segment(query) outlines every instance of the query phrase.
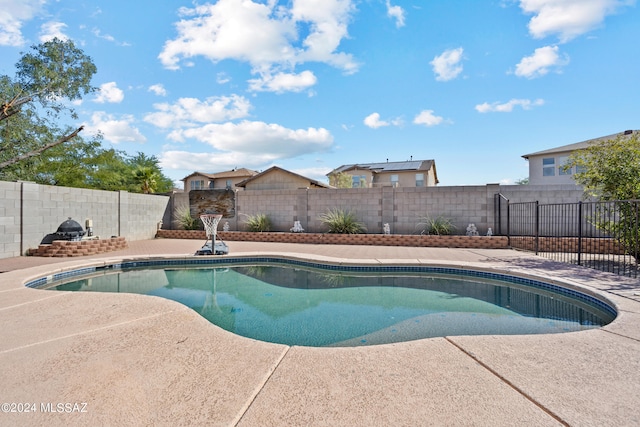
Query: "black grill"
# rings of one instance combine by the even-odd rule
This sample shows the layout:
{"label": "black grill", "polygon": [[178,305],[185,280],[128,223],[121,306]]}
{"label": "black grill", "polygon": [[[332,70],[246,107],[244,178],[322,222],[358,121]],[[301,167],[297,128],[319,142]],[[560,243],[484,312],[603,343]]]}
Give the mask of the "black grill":
{"label": "black grill", "polygon": [[69,217],[67,220],[60,224],[60,225],[55,233],[50,233],[42,240],[41,244],[51,244],[51,242],[57,240],[76,241],[80,241],[86,232],[80,224],[76,221]]}

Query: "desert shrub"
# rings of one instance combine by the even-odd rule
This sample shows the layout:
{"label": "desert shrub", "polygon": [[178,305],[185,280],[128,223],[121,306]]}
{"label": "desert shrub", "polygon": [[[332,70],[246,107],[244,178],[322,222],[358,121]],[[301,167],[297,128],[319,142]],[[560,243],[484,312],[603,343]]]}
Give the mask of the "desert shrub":
{"label": "desert shrub", "polygon": [[270,231],[271,227],[271,222],[266,214],[259,213],[254,215],[246,215],[246,220],[244,221],[247,227],[248,231],[255,232],[266,232]]}
{"label": "desert shrub", "polygon": [[420,235],[421,234],[436,235],[451,235],[456,228],[448,218],[441,216],[435,218],[431,218],[428,214],[420,219],[418,226],[421,231]]}
{"label": "desert shrub", "polygon": [[331,209],[320,216],[319,219],[323,224],[329,228],[329,233],[344,234],[358,234],[366,232],[366,228],[365,225],[357,220],[353,212],[340,209]]}
{"label": "desert shrub", "polygon": [[194,230],[199,229],[200,224],[200,220],[192,217],[189,205],[181,205],[176,207],[174,212],[175,216],[174,222],[178,224],[179,227],[186,230]]}

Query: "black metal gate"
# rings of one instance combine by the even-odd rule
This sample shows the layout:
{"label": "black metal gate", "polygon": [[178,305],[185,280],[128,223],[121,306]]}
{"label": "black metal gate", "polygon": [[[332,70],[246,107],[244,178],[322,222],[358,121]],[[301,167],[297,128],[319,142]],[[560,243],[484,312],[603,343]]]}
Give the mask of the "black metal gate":
{"label": "black metal gate", "polygon": [[633,277],[638,277],[638,260],[640,256],[640,201],[636,200],[541,204],[536,201],[512,203],[500,193],[495,198],[495,233],[509,237],[509,245],[514,248],[531,251],[539,255],[555,260],[584,266],[621,275]]}

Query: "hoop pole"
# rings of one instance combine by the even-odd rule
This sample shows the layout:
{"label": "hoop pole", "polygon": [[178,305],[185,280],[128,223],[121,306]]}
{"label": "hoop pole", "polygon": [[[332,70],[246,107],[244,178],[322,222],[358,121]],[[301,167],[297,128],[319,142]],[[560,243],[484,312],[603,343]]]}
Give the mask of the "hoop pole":
{"label": "hoop pole", "polygon": [[222,214],[204,214],[199,216],[204,225],[207,238],[206,244],[211,237],[211,249],[212,253],[215,253],[215,246],[217,231],[217,227],[222,217]]}

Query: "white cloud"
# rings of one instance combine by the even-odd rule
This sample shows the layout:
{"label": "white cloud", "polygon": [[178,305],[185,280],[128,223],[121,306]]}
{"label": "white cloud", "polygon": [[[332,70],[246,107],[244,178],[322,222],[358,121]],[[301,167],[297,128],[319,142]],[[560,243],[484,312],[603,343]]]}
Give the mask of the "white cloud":
{"label": "white cloud", "polygon": [[[250,63],[253,73],[262,76],[257,80],[269,81],[270,76],[287,75],[304,75],[292,72],[296,65],[309,61],[327,63],[348,73],[355,72],[358,67],[351,55],[337,51],[341,41],[348,36],[347,27],[354,7],[351,0],[295,0],[289,9],[271,0],[261,4],[250,0],[220,0],[216,3],[180,9],[182,19],[176,25],[178,35],[175,39],[166,41],[162,51],[158,57],[167,69],[178,69],[183,62],[199,55],[215,62],[230,59]],[[274,90],[286,90],[288,86],[275,84]],[[269,84],[259,85],[265,91],[270,89]],[[291,90],[299,90],[299,85],[293,84]]]}
{"label": "white cloud", "polygon": [[93,28],[92,32],[95,36],[99,38],[116,44],[122,46],[130,46],[130,43],[126,42],[120,42],[116,40],[116,38],[109,34],[102,34],[101,30],[97,28]]}
{"label": "white cloud", "polygon": [[[375,112],[364,118],[363,122],[366,126],[375,129],[381,127],[393,125],[394,126],[401,126],[404,124],[402,118],[400,117],[392,119],[389,121],[380,119],[380,113]],[[349,130],[344,124],[342,129]]]}
{"label": "white cloud", "polygon": [[201,152],[197,153],[178,150],[166,150],[159,156],[161,168],[168,170],[178,170],[182,169],[189,170],[227,170],[242,165],[242,167],[255,168],[271,163],[273,159],[268,156],[254,157],[247,159],[245,154],[237,153]]}
{"label": "white cloud", "polygon": [[134,125],[134,117],[130,115],[123,115],[118,118],[115,116],[102,111],[92,113],[91,122],[84,125],[88,133],[95,134],[101,132],[104,136],[104,140],[117,144],[123,142],[133,142],[142,143],[146,142],[146,138]]}
{"label": "white cloud", "polygon": [[98,93],[94,101],[98,103],[120,103],[124,98],[124,92],[118,88],[116,82],[109,82],[101,85]]}
{"label": "white cloud", "polygon": [[46,0],[22,0],[18,1],[12,0],[0,0],[0,45],[15,46],[22,46],[25,42],[21,30],[23,23],[30,20],[42,10],[42,6],[46,3]]}
{"label": "white cloud", "polygon": [[405,12],[403,8],[399,6],[392,6],[389,0],[387,0],[386,3],[387,11],[387,15],[392,18],[395,19],[397,28],[403,27],[405,24]]}
{"label": "white cloud", "polygon": [[569,60],[567,56],[562,57],[558,54],[559,46],[545,46],[534,51],[533,55],[523,58],[516,66],[515,74],[520,77],[525,77],[530,79],[546,75],[552,67],[557,69],[562,66],[568,64]]}
{"label": "white cloud", "polygon": [[328,184],[328,180],[326,175],[333,170],[333,168],[325,167],[311,167],[307,168],[302,168],[290,169],[291,171],[300,175],[314,179],[318,181],[323,182]]}
{"label": "white cloud", "polygon": [[342,40],[348,37],[348,24],[351,18],[351,14],[355,9],[352,0],[294,0],[291,12],[291,19],[296,26],[301,26],[307,34],[306,38],[302,41],[302,46],[293,47],[297,52],[295,62],[313,61],[326,63],[350,73],[357,71],[357,65],[350,54],[336,52]]}
{"label": "white cloud", "polygon": [[448,81],[457,77],[463,70],[462,64],[460,64],[463,58],[463,49],[461,46],[460,48],[447,50],[435,57],[430,63],[436,76],[436,80],[441,81]]}
{"label": "white cloud", "polygon": [[444,122],[443,117],[437,116],[433,114],[435,112],[432,110],[423,110],[414,118],[413,122],[414,124],[423,125],[429,127],[438,125]]}
{"label": "white cloud", "polygon": [[176,24],[178,35],[177,39],[166,41],[159,58],[165,67],[171,69],[178,69],[181,58],[191,58],[195,56],[203,56],[214,61],[229,59],[247,61],[256,66],[267,63],[290,59],[295,54],[288,40],[295,38],[295,29],[290,21],[284,20],[272,19],[273,5],[255,3],[251,1],[235,0],[221,0],[214,4],[199,5],[191,9],[183,7],[179,11],[183,19]]}
{"label": "white cloud", "polygon": [[515,107],[519,106],[524,110],[528,110],[534,107],[540,106],[544,105],[544,100],[538,99],[532,101],[528,99],[512,99],[506,103],[502,103],[496,102],[491,104],[487,103],[480,104],[475,106],[476,110],[481,113],[496,112],[512,112]]}
{"label": "white cloud", "polygon": [[167,95],[167,91],[166,90],[162,84],[153,84],[155,85],[151,85],[148,89],[148,91],[152,92],[156,95],[160,96],[164,96],[163,97]]}
{"label": "white cloud", "polygon": [[187,169],[191,170],[218,169],[225,167],[234,167],[240,164],[246,167],[254,168],[263,166],[280,160],[317,152],[324,152],[330,149],[333,143],[333,137],[329,131],[323,128],[289,129],[277,124],[272,124],[256,121],[243,121],[237,124],[229,122],[222,124],[209,124],[196,128],[189,128],[178,131],[182,138],[190,138],[208,145],[216,150],[215,152],[201,152],[197,153],[171,150],[163,153],[161,157],[162,166],[171,169]]}
{"label": "white cloud", "polygon": [[50,21],[41,25],[41,33],[39,37],[40,42],[45,42],[53,40],[55,38],[62,40],[67,40],[68,36],[62,32],[68,26],[61,22],[54,21]]}
{"label": "white cloud", "polygon": [[[203,101],[196,98],[181,98],[173,104],[165,103],[154,104],[154,108],[159,111],[147,114],[144,118],[145,121],[161,128],[170,128],[179,129],[183,127],[193,127],[203,123],[220,122],[247,117],[252,106],[246,98],[236,95],[231,96],[211,97]],[[179,132],[174,135],[181,135]]]}
{"label": "white cloud", "polygon": [[100,30],[98,28],[94,28],[92,31],[92,33],[97,37],[106,40],[106,41],[115,42],[115,38],[112,36],[108,34],[102,34]]}
{"label": "white cloud", "polygon": [[300,92],[316,84],[317,80],[316,76],[310,71],[306,70],[298,74],[286,73],[277,73],[276,75],[264,74],[259,78],[249,80],[249,90],[254,91],[266,91],[280,93],[289,91],[294,92]]}
{"label": "white cloud", "polygon": [[379,128],[380,127],[389,126],[389,122],[382,120],[380,120],[380,114],[376,112],[375,112],[367,116],[364,120],[364,124],[369,127],[375,129]]}
{"label": "white cloud", "polygon": [[223,72],[219,72],[216,76],[216,82],[219,84],[225,84],[231,81],[231,77],[225,73]]}
{"label": "white cloud", "polygon": [[243,121],[237,124],[229,122],[221,124],[208,124],[198,128],[190,128],[182,130],[183,137],[190,138],[203,142],[218,150],[240,152],[251,155],[259,155],[263,153],[269,153],[280,158],[288,158],[313,152],[323,151],[329,148],[333,142],[333,138],[329,131],[323,128],[289,129],[277,124],[270,124],[258,121]]}
{"label": "white cloud", "polygon": [[635,0],[520,0],[520,6],[523,12],[534,15],[528,25],[530,34],[535,38],[543,38],[553,34],[557,34],[561,42],[565,42],[594,29],[601,25],[607,15],[613,14],[623,7],[635,4]]}

